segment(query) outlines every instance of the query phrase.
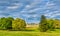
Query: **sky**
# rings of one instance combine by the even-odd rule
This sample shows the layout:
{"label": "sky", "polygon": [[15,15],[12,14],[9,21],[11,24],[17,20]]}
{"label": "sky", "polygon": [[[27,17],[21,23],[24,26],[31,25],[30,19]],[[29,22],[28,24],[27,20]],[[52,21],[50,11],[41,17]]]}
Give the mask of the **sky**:
{"label": "sky", "polygon": [[15,18],[20,18],[25,20],[26,22],[31,23],[39,23],[40,21],[41,15],[45,15],[47,19],[48,18],[55,18],[60,19],[60,0],[0,0],[0,17],[10,17],[8,16]]}

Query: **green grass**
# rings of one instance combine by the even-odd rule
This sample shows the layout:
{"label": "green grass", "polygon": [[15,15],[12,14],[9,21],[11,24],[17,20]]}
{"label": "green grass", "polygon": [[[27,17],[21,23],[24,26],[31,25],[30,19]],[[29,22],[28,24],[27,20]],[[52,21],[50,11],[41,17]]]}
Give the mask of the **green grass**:
{"label": "green grass", "polygon": [[0,30],[0,36],[60,36],[60,32],[44,32],[32,31],[6,31]]}

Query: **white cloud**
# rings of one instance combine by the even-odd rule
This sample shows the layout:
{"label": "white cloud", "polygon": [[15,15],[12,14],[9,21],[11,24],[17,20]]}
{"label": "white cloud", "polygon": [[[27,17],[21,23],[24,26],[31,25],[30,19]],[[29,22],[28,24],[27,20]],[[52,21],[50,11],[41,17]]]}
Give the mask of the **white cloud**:
{"label": "white cloud", "polygon": [[30,5],[26,5],[25,9],[26,7],[26,9],[30,7]]}
{"label": "white cloud", "polygon": [[1,15],[0,14],[0,18],[3,17],[7,17],[9,16]]}
{"label": "white cloud", "polygon": [[54,6],[55,4],[48,1],[46,4],[48,6]]}
{"label": "white cloud", "polygon": [[9,7],[7,8],[9,9],[16,9],[20,6],[11,6]]}
{"label": "white cloud", "polygon": [[48,9],[51,9],[56,8],[56,4],[49,1],[48,1],[44,7]]}
{"label": "white cloud", "polygon": [[45,14],[45,16],[50,16],[48,17],[53,18],[59,15],[60,15],[60,14],[59,10],[51,12]]}
{"label": "white cloud", "polygon": [[31,16],[32,15],[23,14],[22,16],[27,17],[25,18],[30,18]]}
{"label": "white cloud", "polygon": [[32,0],[34,1],[29,4],[25,6],[24,10],[27,10],[38,6],[36,5],[38,4],[42,1],[40,0]]}
{"label": "white cloud", "polygon": [[31,16],[35,18],[39,15],[36,14],[34,15]]}
{"label": "white cloud", "polygon": [[53,18],[57,16],[60,16],[60,13],[56,14],[55,14],[50,17]]}
{"label": "white cloud", "polygon": [[12,6],[12,5],[7,7],[7,9],[16,9],[24,5],[20,3],[16,3],[12,4],[15,6]]}
{"label": "white cloud", "polygon": [[35,9],[28,11],[30,12],[34,12],[39,10],[43,8],[35,8]]}

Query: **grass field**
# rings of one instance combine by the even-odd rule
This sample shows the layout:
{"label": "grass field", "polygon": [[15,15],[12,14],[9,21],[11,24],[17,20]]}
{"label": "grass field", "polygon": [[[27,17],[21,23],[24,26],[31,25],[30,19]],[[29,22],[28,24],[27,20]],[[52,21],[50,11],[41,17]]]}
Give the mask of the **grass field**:
{"label": "grass field", "polygon": [[4,30],[0,30],[0,36],[60,36],[60,29],[56,29],[55,31],[49,31],[49,30],[46,32],[41,32],[36,28],[39,28],[35,26],[35,25],[31,27],[30,26],[32,25],[27,25],[30,27],[25,28],[30,31],[12,31]]}
{"label": "grass field", "polygon": [[60,32],[43,32],[31,31],[6,31],[0,30],[0,36],[60,36]]}
{"label": "grass field", "polygon": [[60,36],[60,29],[56,29],[56,31],[53,31],[41,32],[36,29],[39,27],[34,26],[36,27],[31,27],[25,28],[30,31],[12,31],[4,30],[0,30],[0,36]]}

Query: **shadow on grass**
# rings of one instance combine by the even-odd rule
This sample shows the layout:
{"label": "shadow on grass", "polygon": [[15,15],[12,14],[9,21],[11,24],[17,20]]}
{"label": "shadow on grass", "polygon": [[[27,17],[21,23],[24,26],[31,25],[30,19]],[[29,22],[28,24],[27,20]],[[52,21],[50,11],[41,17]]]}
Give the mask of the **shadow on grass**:
{"label": "shadow on grass", "polygon": [[34,30],[30,30],[24,29],[26,30],[7,30],[10,31],[36,31]]}

